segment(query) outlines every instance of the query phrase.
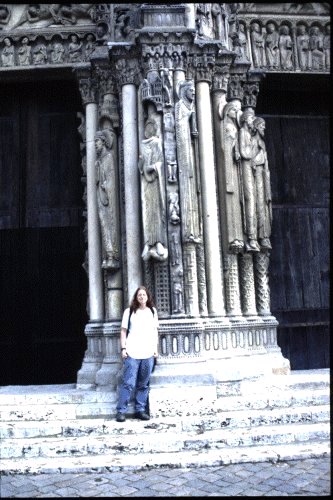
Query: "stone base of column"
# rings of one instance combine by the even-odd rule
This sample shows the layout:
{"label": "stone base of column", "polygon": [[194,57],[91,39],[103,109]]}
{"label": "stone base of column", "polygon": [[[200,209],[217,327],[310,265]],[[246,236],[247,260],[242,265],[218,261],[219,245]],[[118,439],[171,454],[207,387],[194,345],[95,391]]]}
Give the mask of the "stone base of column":
{"label": "stone base of column", "polygon": [[77,372],[77,383],[76,385],[77,389],[88,389],[96,387],[96,375],[100,368],[105,354],[104,350],[103,331],[103,323],[97,322],[91,322],[86,325],[85,332],[87,339],[87,349],[83,360],[81,369]]}
{"label": "stone base of column", "polygon": [[102,361],[104,362],[98,371],[95,378],[96,380],[96,390],[109,392],[110,391],[116,391],[117,389],[119,374],[121,366],[120,363]]}
{"label": "stone base of column", "polygon": [[[273,375],[285,375],[290,373],[290,363],[283,355],[277,343],[277,321],[273,316],[257,317],[255,321],[250,321],[243,316],[243,320],[235,323],[231,322],[226,317],[184,318],[160,320],[160,352],[155,369],[151,377],[150,386],[151,391],[150,404],[152,415],[157,416],[185,414],[201,414],[209,407],[213,408],[221,384],[234,385],[243,381]],[[97,391],[116,392],[120,374],[119,323],[106,322],[93,332],[87,327],[89,344],[94,351],[88,351],[78,376],[77,388],[89,388],[95,386]],[[102,355],[97,345],[103,345],[103,362],[97,363],[98,355]],[[95,364],[90,357],[95,354]],[[129,412],[134,411],[130,404]]]}

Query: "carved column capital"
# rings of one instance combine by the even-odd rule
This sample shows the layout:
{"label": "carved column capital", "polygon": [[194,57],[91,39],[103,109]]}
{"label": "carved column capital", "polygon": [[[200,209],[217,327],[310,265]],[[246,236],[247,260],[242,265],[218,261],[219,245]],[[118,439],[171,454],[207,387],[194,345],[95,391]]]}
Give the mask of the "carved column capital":
{"label": "carved column capital", "polygon": [[115,62],[116,78],[119,85],[122,86],[128,84],[133,84],[137,86],[139,85],[141,78],[141,73],[138,61],[135,59],[129,59],[121,58]]}
{"label": "carved column capital", "polygon": [[216,91],[221,90],[225,92],[226,93],[228,88],[228,84],[230,76],[229,71],[229,67],[227,66],[222,67],[218,66],[215,66],[215,71],[213,76],[212,85],[212,91]]}
{"label": "carved column capital", "polygon": [[237,99],[242,100],[243,98],[243,93],[244,93],[242,84],[243,84],[245,77],[245,75],[235,74],[230,74],[230,77],[228,82],[227,97],[228,101],[233,99]]}
{"label": "carved column capital", "polygon": [[97,103],[97,90],[98,88],[96,76],[91,72],[90,68],[79,68],[75,70],[76,76],[78,80],[79,86],[79,90],[81,95],[82,101],[84,105],[91,103]]}
{"label": "carved column capital", "polygon": [[117,93],[117,86],[116,81],[113,70],[109,65],[109,67],[97,66],[95,69],[95,73],[98,79],[99,87],[99,92],[101,96],[112,93]]}
{"label": "carved column capital", "polygon": [[195,78],[197,82],[204,81],[211,83],[213,78],[215,61],[215,55],[211,53],[204,52],[200,54],[195,53],[190,55],[188,61],[187,78]]}
{"label": "carved column capital", "polygon": [[242,104],[244,108],[250,107],[254,109],[256,108],[258,93],[259,95],[260,82],[263,76],[263,71],[251,71],[253,72],[248,72],[246,76],[246,80],[243,84],[243,100]]}

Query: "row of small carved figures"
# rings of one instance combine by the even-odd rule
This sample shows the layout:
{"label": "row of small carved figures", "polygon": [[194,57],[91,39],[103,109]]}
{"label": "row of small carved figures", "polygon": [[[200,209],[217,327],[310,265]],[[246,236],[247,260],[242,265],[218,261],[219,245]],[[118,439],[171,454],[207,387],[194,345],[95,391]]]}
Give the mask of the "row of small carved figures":
{"label": "row of small carved figures", "polygon": [[[272,22],[268,22],[264,28],[257,22],[253,22],[250,27],[250,35],[253,66],[271,69],[277,69],[290,70],[297,66],[301,69],[308,69],[319,70],[330,69],[330,23],[323,26],[316,24],[308,27],[304,24],[299,24],[295,29],[285,24],[278,26]],[[240,22],[238,32],[231,34],[233,49],[237,54],[238,59],[243,58],[248,59],[247,40],[245,32],[246,26]]]}
{"label": "row of small carved figures", "polygon": [[73,63],[85,61],[89,60],[91,53],[94,51],[96,43],[94,34],[89,33],[84,41],[80,40],[78,35],[74,34],[70,35],[68,42],[62,43],[57,39],[48,44],[44,41],[40,41],[31,45],[28,37],[24,36],[18,45],[9,37],[5,37],[2,43],[3,47],[0,53],[0,65],[3,67],[12,67],[16,65],[20,66],[45,64],[49,63],[56,64],[68,62]]}

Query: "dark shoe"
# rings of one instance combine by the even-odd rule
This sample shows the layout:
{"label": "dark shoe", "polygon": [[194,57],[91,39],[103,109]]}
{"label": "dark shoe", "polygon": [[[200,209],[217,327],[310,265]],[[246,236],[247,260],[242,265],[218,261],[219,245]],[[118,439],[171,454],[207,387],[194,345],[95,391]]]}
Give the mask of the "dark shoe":
{"label": "dark shoe", "polygon": [[125,415],[121,413],[117,413],[116,417],[116,421],[119,422],[125,422],[126,419]]}
{"label": "dark shoe", "polygon": [[137,412],[136,414],[136,418],[140,419],[141,420],[150,420],[150,416],[147,413],[143,412]]}

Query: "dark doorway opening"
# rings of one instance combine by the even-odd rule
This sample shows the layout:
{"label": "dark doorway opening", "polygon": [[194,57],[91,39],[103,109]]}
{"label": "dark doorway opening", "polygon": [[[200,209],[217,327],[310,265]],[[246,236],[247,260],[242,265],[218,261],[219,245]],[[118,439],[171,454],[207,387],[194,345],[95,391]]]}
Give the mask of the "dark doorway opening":
{"label": "dark doorway opening", "polygon": [[77,112],[81,110],[80,96],[73,81],[44,81],[1,85],[0,90],[0,248],[1,253],[0,276],[1,309],[0,318],[0,385],[55,384],[74,383],[81,365],[86,345],[84,330],[86,322],[87,277],[82,267],[85,248],[83,233],[83,194],[81,161],[79,143]]}
{"label": "dark doorway opening", "polygon": [[328,368],[330,363],[329,326],[329,229],[330,141],[329,123],[330,81],[328,75],[266,75],[259,94],[256,113],[266,119],[266,144],[271,175],[273,206],[272,246],[270,269],[271,311],[279,321],[278,342],[284,355],[290,360],[291,368],[295,370],[306,369]]}

